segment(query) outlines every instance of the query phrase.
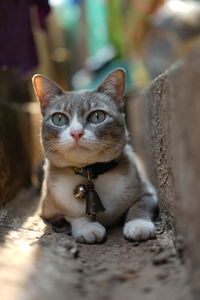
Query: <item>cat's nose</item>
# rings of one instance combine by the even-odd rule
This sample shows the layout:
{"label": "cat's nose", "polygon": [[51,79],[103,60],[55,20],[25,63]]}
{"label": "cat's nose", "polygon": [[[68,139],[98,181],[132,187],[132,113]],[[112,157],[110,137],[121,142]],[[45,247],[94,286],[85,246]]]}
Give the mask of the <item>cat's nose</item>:
{"label": "cat's nose", "polygon": [[79,140],[81,137],[82,135],[83,137],[84,132],[81,128],[80,130],[72,130],[70,133],[70,134],[75,140]]}

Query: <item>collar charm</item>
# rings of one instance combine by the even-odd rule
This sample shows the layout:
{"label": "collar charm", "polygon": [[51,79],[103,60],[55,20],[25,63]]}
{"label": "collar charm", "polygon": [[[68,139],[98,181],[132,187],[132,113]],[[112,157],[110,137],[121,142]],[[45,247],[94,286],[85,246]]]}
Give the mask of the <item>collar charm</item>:
{"label": "collar charm", "polygon": [[96,214],[99,212],[105,211],[105,209],[99,196],[95,189],[94,185],[90,178],[90,173],[88,169],[88,182],[85,184],[81,184],[75,187],[74,194],[75,198],[82,200],[86,199],[86,215],[89,215],[94,221],[96,218]]}
{"label": "collar charm", "polygon": [[74,194],[75,198],[82,200],[86,199],[87,190],[85,184],[81,184],[77,186],[76,187],[74,190]]}
{"label": "collar charm", "polygon": [[96,215],[98,212],[102,212],[106,210],[105,209],[101,200],[98,194],[95,189],[94,184],[91,179],[95,179],[100,175],[116,167],[121,161],[123,156],[122,157],[122,153],[119,157],[111,161],[103,163],[97,163],[86,166],[82,168],[72,167],[73,170],[75,174],[79,175],[86,178],[88,180],[86,184],[79,184],[79,185],[75,187],[74,193],[74,197],[81,200],[86,200],[86,215],[89,215],[94,220],[96,219]]}
{"label": "collar charm", "polygon": [[87,186],[86,203],[86,214],[92,216],[93,219],[94,217],[95,219],[96,213],[100,212],[105,211],[105,209],[98,194],[95,190],[94,185],[92,181],[88,181]]}

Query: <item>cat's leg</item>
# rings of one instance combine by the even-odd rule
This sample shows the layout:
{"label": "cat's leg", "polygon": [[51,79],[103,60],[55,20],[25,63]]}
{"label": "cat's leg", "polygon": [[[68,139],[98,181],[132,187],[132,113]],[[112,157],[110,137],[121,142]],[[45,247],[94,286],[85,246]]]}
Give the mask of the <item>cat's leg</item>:
{"label": "cat's leg", "polygon": [[69,220],[71,224],[72,230],[72,234],[74,238],[77,242],[84,243],[92,244],[93,243],[99,243],[103,241],[106,233],[106,229],[98,222],[96,221],[92,221],[87,217],[79,217],[81,218],[77,218]]}
{"label": "cat's leg", "polygon": [[55,202],[49,195],[45,197],[42,202],[42,206],[40,216],[46,224],[51,226],[55,232],[62,232],[66,231],[66,230],[68,223],[65,218],[64,219],[63,212],[57,206]]}
{"label": "cat's leg", "polygon": [[158,201],[157,196],[155,192],[149,192],[143,194],[140,199],[133,204],[130,208],[128,212],[123,230],[123,233],[125,237],[129,240],[136,241],[141,241],[150,239],[155,237],[156,233],[155,227],[153,222],[152,220],[158,210]]}
{"label": "cat's leg", "polygon": [[41,215],[42,220],[43,218],[44,223],[51,226],[54,231],[58,233],[65,232],[67,228],[68,223],[69,224],[65,219],[64,217],[60,215],[56,215],[50,218],[46,218]]}

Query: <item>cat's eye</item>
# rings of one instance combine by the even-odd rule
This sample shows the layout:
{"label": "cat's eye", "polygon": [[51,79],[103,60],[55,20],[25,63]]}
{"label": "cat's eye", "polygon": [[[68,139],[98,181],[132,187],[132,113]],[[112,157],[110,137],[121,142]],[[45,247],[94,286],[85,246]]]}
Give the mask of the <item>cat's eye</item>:
{"label": "cat's eye", "polygon": [[106,117],[106,113],[102,111],[98,110],[99,111],[95,111],[90,114],[88,118],[89,122],[95,124],[96,124],[100,123],[104,121]]}
{"label": "cat's eye", "polygon": [[67,116],[61,113],[55,113],[52,117],[52,121],[54,125],[59,126],[63,126],[67,124],[68,124],[69,120],[68,120]]}

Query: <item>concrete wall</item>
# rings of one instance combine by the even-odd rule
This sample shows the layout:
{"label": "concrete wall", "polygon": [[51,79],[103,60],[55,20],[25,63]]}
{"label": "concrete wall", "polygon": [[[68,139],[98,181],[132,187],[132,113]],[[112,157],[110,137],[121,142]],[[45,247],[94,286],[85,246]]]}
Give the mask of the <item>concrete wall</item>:
{"label": "concrete wall", "polygon": [[185,244],[185,255],[196,297],[198,300],[200,293],[200,182],[200,74],[200,47],[185,58],[180,61],[154,81],[139,98],[130,100],[128,104],[128,118],[132,121],[130,125],[131,133],[136,151],[143,157],[146,162],[148,173],[152,181],[157,187],[160,200],[161,213],[167,227],[171,227],[175,229],[176,233],[184,238]]}

